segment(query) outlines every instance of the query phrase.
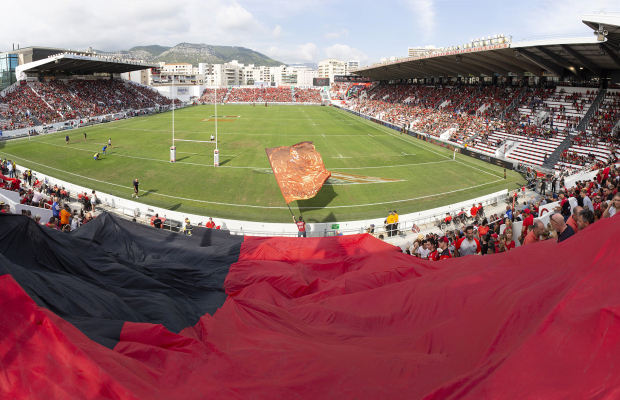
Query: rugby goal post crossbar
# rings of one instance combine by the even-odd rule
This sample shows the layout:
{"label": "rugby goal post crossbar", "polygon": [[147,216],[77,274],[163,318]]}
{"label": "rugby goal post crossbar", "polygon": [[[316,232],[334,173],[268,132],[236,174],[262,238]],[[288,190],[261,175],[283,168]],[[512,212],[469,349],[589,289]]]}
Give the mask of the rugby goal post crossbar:
{"label": "rugby goal post crossbar", "polygon": [[205,143],[216,144],[216,142],[214,141],[210,141],[194,140],[178,139],[174,139],[172,140],[177,141],[192,142]]}

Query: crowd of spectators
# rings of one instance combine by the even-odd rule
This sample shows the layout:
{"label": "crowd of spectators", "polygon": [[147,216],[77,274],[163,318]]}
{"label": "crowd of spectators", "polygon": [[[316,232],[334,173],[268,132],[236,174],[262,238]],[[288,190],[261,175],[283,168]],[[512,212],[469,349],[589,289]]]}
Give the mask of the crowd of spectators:
{"label": "crowd of spectators", "polygon": [[0,126],[5,130],[11,130],[31,127],[35,125],[56,123],[71,119],[88,118],[101,115],[109,114],[131,109],[136,110],[170,105],[171,101],[154,90],[116,80],[74,80],[66,82],[61,81],[35,82],[20,86],[0,100],[6,107],[0,108]]}
{"label": "crowd of spectators", "polygon": [[314,89],[308,88],[304,89],[294,88],[294,101],[301,103],[318,103],[318,104],[322,103],[322,98],[321,93],[319,89]]}
{"label": "crowd of spectators", "polygon": [[228,96],[227,103],[236,102],[252,103],[263,102],[292,102],[294,101],[290,87],[274,87],[260,88],[232,88]]}
{"label": "crowd of spectators", "polygon": [[332,100],[345,100],[347,92],[349,88],[352,84],[348,83],[332,83],[330,89],[330,96]]}
{"label": "crowd of spectators", "polygon": [[[66,189],[57,185],[48,184],[33,177],[31,169],[20,172],[18,180],[18,173],[14,162],[5,159],[0,162],[0,169],[4,175],[0,179],[0,188],[14,191],[19,193],[19,204],[30,207],[21,209],[21,214],[33,219],[37,223],[52,229],[56,229],[69,232],[86,223],[95,218],[94,209],[97,197],[94,190],[90,196],[82,195],[80,210],[70,207],[70,195]],[[52,216],[46,221],[42,220],[41,213],[34,209],[52,210]],[[10,207],[2,202],[0,213],[11,213]],[[17,181],[17,185],[12,184]]]}
{"label": "crowd of spectators", "polygon": [[228,88],[219,88],[215,89],[211,88],[205,88],[201,96],[198,101],[202,103],[207,103],[214,104],[217,98],[217,103],[221,103],[224,101],[227,91],[228,93]]}
{"label": "crowd of spectators", "polygon": [[[559,191],[547,194],[538,200],[534,197],[526,201],[517,191],[510,195],[514,197],[503,215],[494,214],[489,222],[486,218],[480,224],[464,225],[452,231],[446,231],[444,235],[433,233],[425,235],[420,233],[406,252],[416,257],[436,261],[443,259],[476,254],[485,255],[506,252],[515,248],[518,241],[521,246],[548,240],[554,240],[559,243],[564,241],[602,219],[616,216],[620,208],[620,170],[613,164],[600,169],[593,179],[576,182],[572,188],[560,187]],[[553,212],[547,225],[537,219],[541,214],[549,211]],[[521,234],[517,237],[513,236],[514,223],[522,223]],[[553,209],[548,209],[544,206],[555,202],[559,204]]]}

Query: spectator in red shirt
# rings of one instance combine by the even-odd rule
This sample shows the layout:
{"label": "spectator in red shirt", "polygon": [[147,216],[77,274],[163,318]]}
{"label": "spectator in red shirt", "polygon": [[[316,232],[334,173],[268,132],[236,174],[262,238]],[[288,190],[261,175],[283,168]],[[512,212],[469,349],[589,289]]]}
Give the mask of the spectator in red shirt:
{"label": "spectator in red shirt", "polygon": [[434,252],[429,255],[429,260],[434,261],[438,261],[440,260],[452,258],[452,254],[448,248],[449,239],[446,236],[439,238],[437,248]]}
{"label": "spectator in red shirt", "polygon": [[523,245],[526,245],[539,242],[540,241],[539,237],[543,232],[545,228],[543,223],[542,222],[538,220],[534,222],[532,231],[529,232],[526,236],[523,242]]}
{"label": "spectator in red shirt", "polygon": [[294,216],[293,217],[294,221],[297,226],[298,230],[298,237],[306,237],[306,224],[303,220],[303,217],[301,216],[299,217],[299,221],[296,220]]}
{"label": "spectator in red shirt", "polygon": [[471,217],[474,218],[476,217],[478,209],[477,208],[475,204],[473,204],[471,210],[470,208]]}
{"label": "spectator in red shirt", "polygon": [[216,226],[211,217],[210,217],[208,222],[207,222],[205,226],[210,229],[214,229],[215,227]]}
{"label": "spectator in red shirt", "polygon": [[527,229],[527,226],[532,225],[533,225],[534,221],[534,217],[533,216],[530,212],[530,210],[526,208],[524,211],[523,211],[526,216],[526,217],[523,221],[523,229]]}
{"label": "spectator in red shirt", "polygon": [[504,234],[506,238],[506,242],[505,246],[507,251],[512,249],[516,247],[515,243],[513,239],[513,230],[509,227],[507,227],[504,232]]}

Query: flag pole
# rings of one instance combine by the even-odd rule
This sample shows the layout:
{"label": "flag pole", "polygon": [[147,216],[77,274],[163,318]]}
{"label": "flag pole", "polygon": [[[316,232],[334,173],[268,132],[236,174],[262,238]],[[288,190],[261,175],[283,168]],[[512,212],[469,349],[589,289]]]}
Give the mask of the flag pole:
{"label": "flag pole", "polygon": [[175,97],[174,92],[174,74],[173,72],[172,79],[172,146],[174,146],[174,111],[175,105],[174,101]]}
{"label": "flag pole", "polygon": [[287,203],[288,208],[291,213],[291,214],[295,219],[295,217],[291,209],[289,204]]}

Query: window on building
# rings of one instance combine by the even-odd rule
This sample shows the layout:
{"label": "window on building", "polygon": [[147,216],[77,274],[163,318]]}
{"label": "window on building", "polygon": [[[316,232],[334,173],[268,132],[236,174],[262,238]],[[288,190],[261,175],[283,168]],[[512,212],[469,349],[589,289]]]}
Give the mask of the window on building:
{"label": "window on building", "polygon": [[4,54],[0,56],[0,91],[16,82],[15,70],[19,63],[18,60],[18,55],[14,54]]}

